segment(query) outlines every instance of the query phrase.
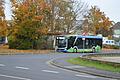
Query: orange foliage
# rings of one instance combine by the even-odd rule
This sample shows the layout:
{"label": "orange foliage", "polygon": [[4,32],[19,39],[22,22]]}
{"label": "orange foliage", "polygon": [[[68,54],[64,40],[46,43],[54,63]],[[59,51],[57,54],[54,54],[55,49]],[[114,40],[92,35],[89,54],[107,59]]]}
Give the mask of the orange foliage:
{"label": "orange foliage", "polygon": [[[112,20],[111,22],[107,16],[106,18],[106,14],[105,16],[104,12],[101,12],[100,9],[95,6],[94,7],[93,6],[91,10],[90,8],[90,14],[89,12],[88,19],[90,19],[91,21],[90,25],[91,24],[92,24],[91,28],[92,26],[92,29],[95,29],[93,31],[95,35],[96,33],[96,31],[104,30],[108,31],[112,25]],[[88,21],[89,21],[90,20],[88,20]]]}
{"label": "orange foliage", "polygon": [[48,34],[48,28],[47,27],[41,28],[40,28],[36,31],[41,34],[46,34],[44,35]]}
{"label": "orange foliage", "polygon": [[38,16],[34,16],[36,17],[33,19],[37,20],[41,20],[45,17],[42,15]]}

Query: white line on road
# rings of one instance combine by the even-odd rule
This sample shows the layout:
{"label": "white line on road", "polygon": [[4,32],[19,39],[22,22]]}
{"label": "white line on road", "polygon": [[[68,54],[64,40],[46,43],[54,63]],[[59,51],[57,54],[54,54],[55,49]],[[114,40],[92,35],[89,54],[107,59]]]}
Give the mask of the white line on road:
{"label": "white line on road", "polygon": [[92,78],[98,78],[96,76],[88,75],[76,75],[74,76],[81,77]]}
{"label": "white line on road", "polygon": [[29,68],[17,66],[15,68],[19,69],[28,70]]}
{"label": "white line on road", "polygon": [[22,80],[33,80],[31,79],[25,78],[13,76],[11,76],[0,74],[1,77],[5,77],[10,78]]}
{"label": "white line on road", "polygon": [[60,72],[55,71],[45,70],[41,70],[44,72],[52,73],[56,73],[56,74]]}
{"label": "white line on road", "polygon": [[6,66],[4,64],[0,64],[1,68],[2,67]]}

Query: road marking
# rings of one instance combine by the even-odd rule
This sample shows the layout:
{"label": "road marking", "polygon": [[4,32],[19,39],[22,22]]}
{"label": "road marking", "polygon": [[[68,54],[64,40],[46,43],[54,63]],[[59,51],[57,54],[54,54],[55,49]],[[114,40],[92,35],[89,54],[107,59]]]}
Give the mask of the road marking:
{"label": "road marking", "polygon": [[92,78],[98,78],[96,76],[88,75],[76,75],[74,76],[81,77]]}
{"label": "road marking", "polygon": [[56,74],[60,72],[48,70],[41,70],[44,72],[52,73],[56,73]]}
{"label": "road marking", "polygon": [[15,68],[19,69],[28,70],[29,68],[17,66]]}
{"label": "road marking", "polygon": [[6,66],[4,64],[0,64],[1,68],[2,67]]}
{"label": "road marking", "polygon": [[0,76],[10,78],[22,80],[33,80],[31,79],[25,78],[13,76],[6,75],[0,74]]}

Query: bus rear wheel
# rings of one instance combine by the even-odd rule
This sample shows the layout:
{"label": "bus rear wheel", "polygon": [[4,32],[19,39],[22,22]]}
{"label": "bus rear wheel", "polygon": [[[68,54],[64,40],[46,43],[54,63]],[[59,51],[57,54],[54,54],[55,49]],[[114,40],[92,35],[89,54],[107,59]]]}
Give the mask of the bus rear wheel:
{"label": "bus rear wheel", "polygon": [[73,49],[73,53],[77,53],[77,48],[76,47]]}

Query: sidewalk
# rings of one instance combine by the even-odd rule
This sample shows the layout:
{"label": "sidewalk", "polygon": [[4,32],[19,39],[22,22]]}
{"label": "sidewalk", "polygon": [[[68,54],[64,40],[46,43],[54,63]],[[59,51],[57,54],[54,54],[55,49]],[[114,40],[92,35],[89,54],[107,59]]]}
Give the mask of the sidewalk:
{"label": "sidewalk", "polygon": [[59,59],[55,59],[50,62],[50,64],[54,65],[55,66],[65,69],[72,70],[72,71],[81,72],[93,75],[97,76],[110,78],[115,79],[116,79],[120,80],[120,73],[116,73],[102,70],[98,70],[94,68],[84,67],[85,66],[74,65],[67,62],[65,61],[70,58],[61,58]]}
{"label": "sidewalk", "polygon": [[111,57],[107,56],[109,57],[91,57],[92,61],[93,60],[105,61],[109,62],[120,63],[120,56]]}

